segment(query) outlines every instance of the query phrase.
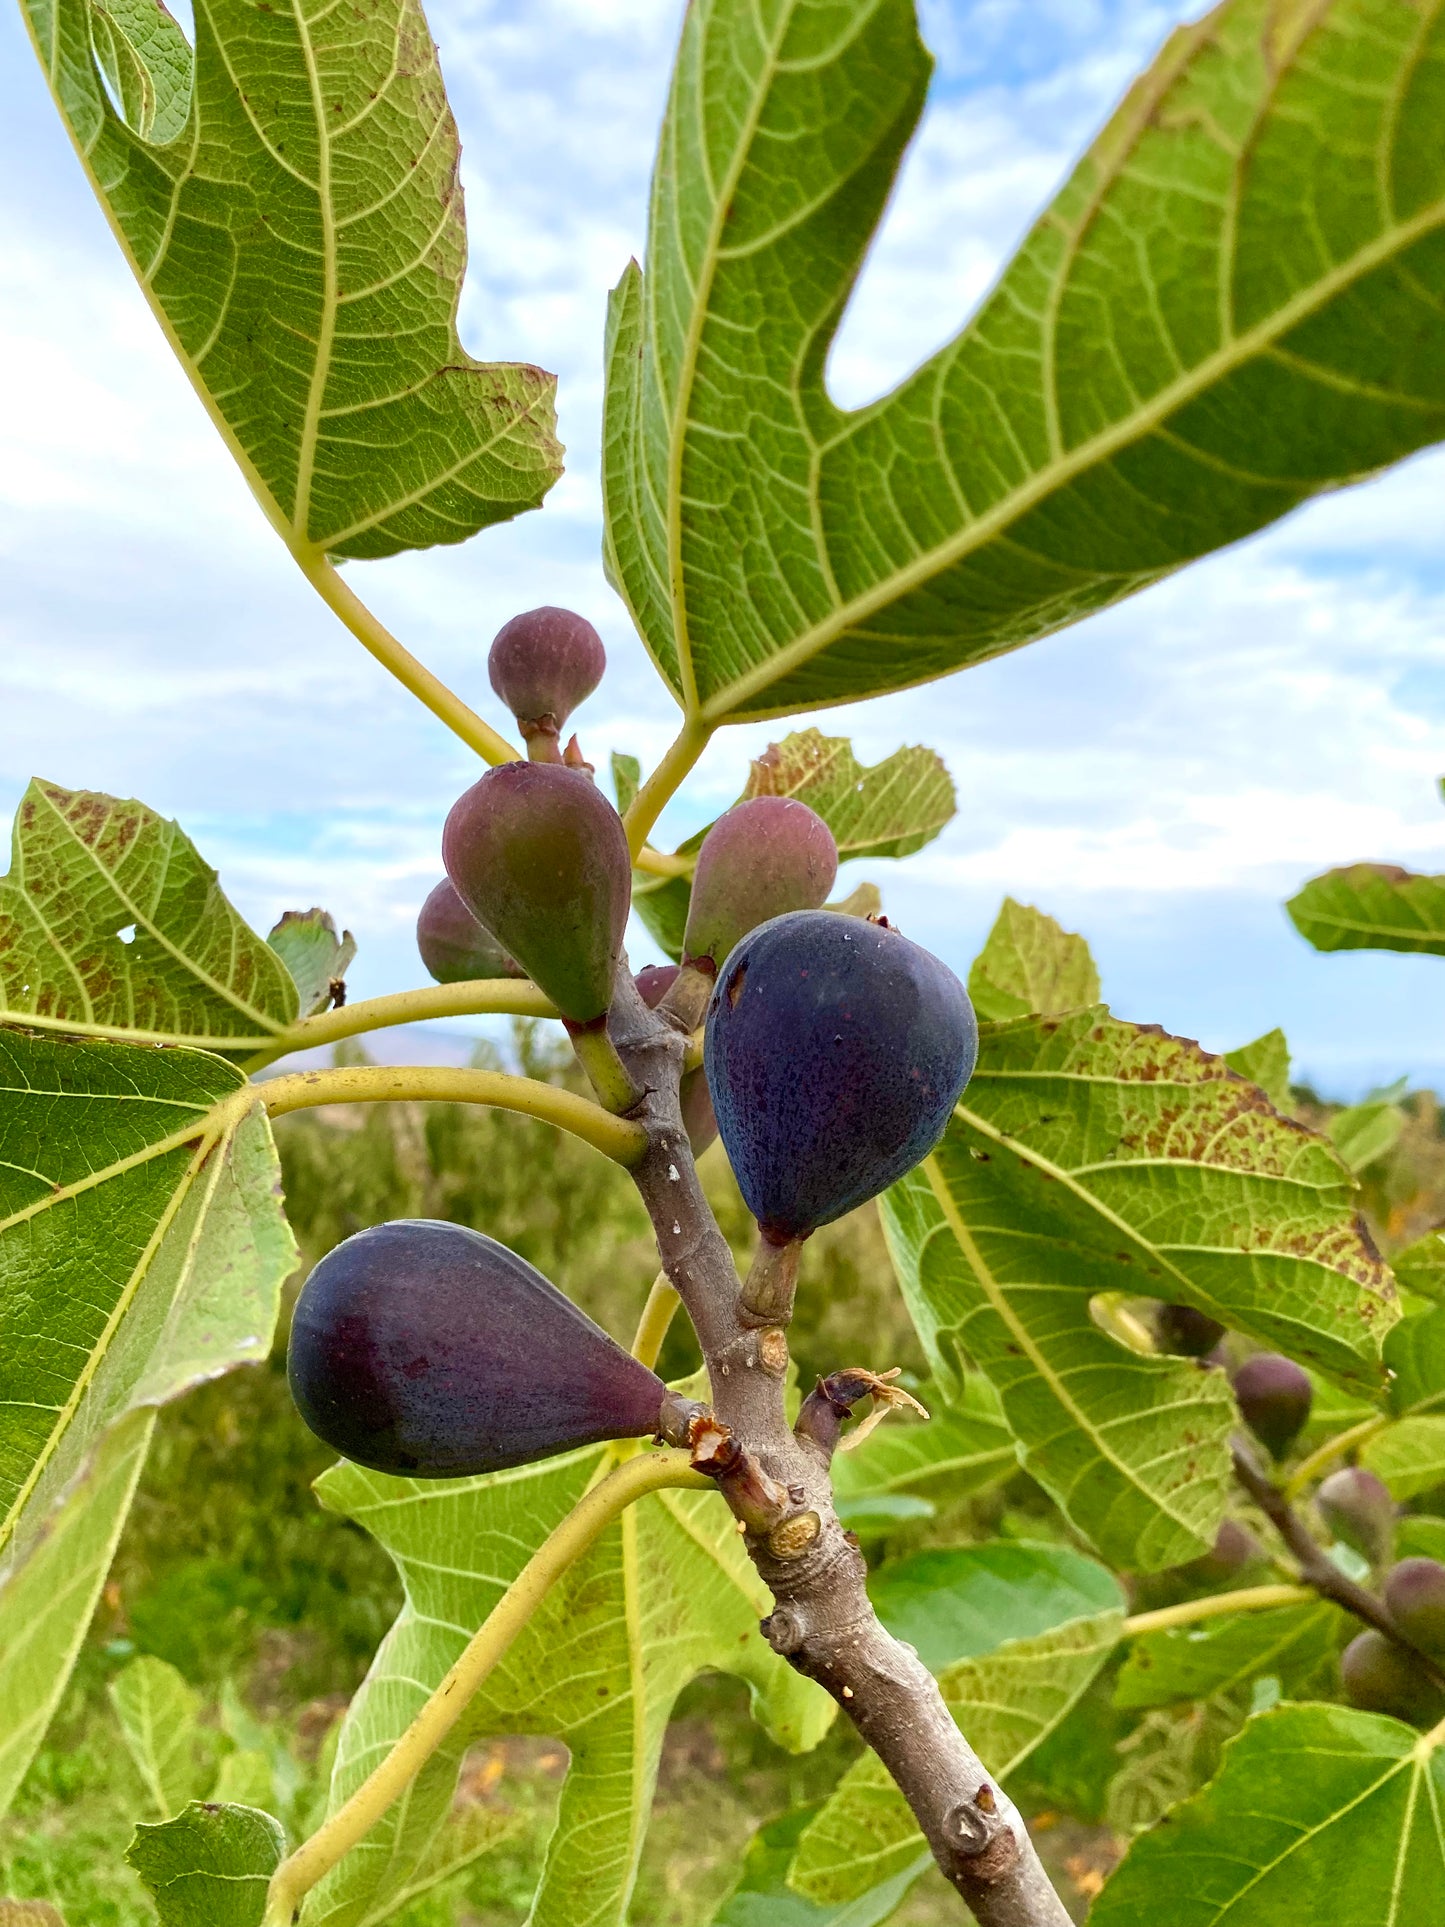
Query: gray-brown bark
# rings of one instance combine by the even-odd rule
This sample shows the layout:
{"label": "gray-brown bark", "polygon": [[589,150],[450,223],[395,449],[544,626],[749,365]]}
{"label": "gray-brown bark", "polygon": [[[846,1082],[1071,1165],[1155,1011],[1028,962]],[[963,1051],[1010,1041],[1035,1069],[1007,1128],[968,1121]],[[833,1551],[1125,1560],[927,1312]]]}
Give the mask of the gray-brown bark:
{"label": "gray-brown bark", "polygon": [[635,1112],[650,1132],[649,1150],[632,1172],[654,1226],[664,1267],[693,1322],[708,1366],[716,1415],[764,1475],[736,1493],[725,1476],[718,1481],[744,1526],[746,1548],[777,1602],[763,1629],[776,1650],[834,1697],[898,1782],[940,1866],[984,1927],[1068,1927],[1069,1916],[1047,1878],[1016,1808],[992,1779],[951,1718],[935,1681],[915,1653],[880,1626],[865,1589],[865,1562],[834,1510],[826,1447],[797,1437],[787,1423],[784,1401],[787,1349],[781,1326],[747,1309],[733,1259],[702,1193],[677,1105],[685,1037],[642,1004],[624,967],[608,1029],[645,1098]]}

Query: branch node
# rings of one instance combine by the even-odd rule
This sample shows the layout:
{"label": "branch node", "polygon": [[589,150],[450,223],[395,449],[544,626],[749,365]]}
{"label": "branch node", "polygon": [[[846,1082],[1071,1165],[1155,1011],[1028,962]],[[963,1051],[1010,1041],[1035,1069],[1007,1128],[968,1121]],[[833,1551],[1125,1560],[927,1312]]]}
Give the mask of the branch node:
{"label": "branch node", "polygon": [[768,1535],[768,1549],[772,1556],[780,1561],[786,1562],[802,1557],[817,1541],[821,1533],[821,1521],[817,1512],[811,1509],[786,1519],[775,1526]]}

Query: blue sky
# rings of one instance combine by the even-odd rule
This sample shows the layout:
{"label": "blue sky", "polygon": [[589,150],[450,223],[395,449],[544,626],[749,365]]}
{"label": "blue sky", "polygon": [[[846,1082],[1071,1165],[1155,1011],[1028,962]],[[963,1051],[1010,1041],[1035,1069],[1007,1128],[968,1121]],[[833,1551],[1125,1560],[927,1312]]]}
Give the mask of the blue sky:
{"label": "blue sky", "polygon": [[[1310,873],[1362,856],[1445,870],[1445,821],[1434,780],[1445,768],[1445,453],[1305,509],[1268,533],[1075,629],[938,685],[808,719],[854,739],[866,761],[918,740],[942,750],[959,787],[960,815],[941,840],[904,865],[868,865],[901,926],[964,971],[1006,891],[1040,905],[1089,936],[1116,1011],[1226,1049],[1281,1023],[1303,1075],[1344,1096],[1403,1073],[1445,1086],[1445,967],[1432,959],[1315,955],[1292,933],[1279,904]],[[354,995],[404,988],[419,979],[410,924],[435,876],[445,808],[476,773],[469,755],[373,665],[310,594],[234,472],[130,281],[59,127],[12,6],[0,12],[0,815],[32,774],[141,798],[186,824],[247,916],[265,928],[282,908],[324,902],[359,935]],[[595,761],[615,746],[655,760],[676,717],[601,574],[596,470],[605,291],[643,241],[647,178],[681,0],[434,0],[429,11],[462,134],[472,254],[461,327],[474,354],[539,361],[556,371],[569,471],[541,511],[462,547],[353,568],[350,580],[419,655],[491,714],[484,659],[490,635],[515,610],[550,600],[584,609],[606,637],[612,669],[577,722]],[[921,13],[940,68],[927,116],[834,354],[829,379],[845,404],[879,394],[958,328],[1138,67],[1190,7],[1131,0],[924,0]],[[681,836],[729,800],[774,727],[725,732],[663,827]]]}

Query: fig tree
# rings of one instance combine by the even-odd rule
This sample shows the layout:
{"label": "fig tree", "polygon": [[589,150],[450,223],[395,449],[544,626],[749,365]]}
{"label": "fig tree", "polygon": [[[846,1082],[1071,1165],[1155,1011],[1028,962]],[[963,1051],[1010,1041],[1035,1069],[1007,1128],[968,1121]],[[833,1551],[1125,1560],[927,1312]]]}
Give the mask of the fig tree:
{"label": "fig tree", "polygon": [[1363,1710],[1385,1713],[1419,1725],[1434,1724],[1445,1710],[1445,1696],[1413,1655],[1378,1631],[1370,1628],[1351,1641],[1341,1656],[1341,1673],[1346,1695],[1352,1704]]}
{"label": "fig tree", "polygon": [[1402,1634],[1428,1655],[1445,1657],[1445,1565],[1427,1557],[1409,1557],[1393,1567],[1385,1581],[1384,1596],[1388,1611]]}
{"label": "fig tree", "polygon": [[712,826],[699,849],[682,947],[685,961],[713,975],[742,937],[765,921],[789,912],[818,909],[825,902],[837,874],[838,852],[831,830],[811,808],[795,799],[767,795],[741,802],[724,813]]}
{"label": "fig tree", "polygon": [[750,933],[730,954],[718,978],[707,1012],[704,1062],[718,1125],[742,1193],[766,1239],[777,1245],[799,1239],[876,1195],[919,1162],[937,1144],[977,1059],[977,1029],[972,1006],[960,981],[941,961],[888,926],[816,910],[779,916]]}
{"label": "fig tree", "polygon": [[1334,1538],[1353,1548],[1376,1569],[1388,1564],[1394,1548],[1397,1509],[1391,1494],[1380,1479],[1362,1467],[1346,1467],[1333,1473],[1322,1482],[1314,1498],[1319,1514]]}
{"label": "fig tree", "polygon": [[332,1250],[311,1272],[296,1302],[287,1371],[294,1401],[310,1429],[347,1458],[378,1471],[423,1478],[458,1477],[515,1466],[603,1440],[679,1432],[688,1408],[541,1275],[510,1249],[475,1231],[445,1222],[401,1220],[360,1232]]}
{"label": "fig tree", "polygon": [[560,731],[570,715],[598,685],[606,668],[605,648],[594,627],[578,614],[558,607],[545,606],[513,617],[498,633],[491,646],[488,667],[493,689],[517,719],[530,752],[537,760],[559,761],[557,746]]}
{"label": "fig tree", "polygon": [[586,775],[555,765],[513,762],[490,769],[453,805],[443,832],[443,857],[449,877],[465,905],[573,1025],[590,1025],[603,1018],[608,1008],[630,902],[631,866],[625,832],[617,812]]}
{"label": "fig tree", "polygon": [[1300,1366],[1285,1356],[1272,1353],[1258,1353],[1245,1360],[1233,1374],[1233,1388],[1242,1418],[1276,1460],[1284,1459],[1308,1419],[1312,1402],[1312,1387],[1308,1375]]}
{"label": "fig tree", "polygon": [[450,880],[442,879],[427,896],[417,920],[417,946],[425,967],[436,982],[447,984],[485,978],[521,977],[522,971],[464,904]]}
{"label": "fig tree", "polygon": [[[700,1156],[717,1137],[717,1124],[704,1072],[699,1067],[684,1073],[680,1083],[679,1098],[682,1118],[694,1156]],[[655,1009],[679,976],[679,965],[670,964],[648,965],[636,973],[637,988],[650,1009]]]}

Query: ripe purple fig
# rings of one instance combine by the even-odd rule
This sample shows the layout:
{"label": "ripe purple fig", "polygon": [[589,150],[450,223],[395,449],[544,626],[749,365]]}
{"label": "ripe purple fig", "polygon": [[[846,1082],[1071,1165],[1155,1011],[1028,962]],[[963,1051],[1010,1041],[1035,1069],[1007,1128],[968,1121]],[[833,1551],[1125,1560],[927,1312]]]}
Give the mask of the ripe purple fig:
{"label": "ripe purple fig", "polygon": [[442,879],[427,896],[417,921],[417,947],[428,973],[439,983],[448,984],[476,979],[519,977],[524,974],[461,900],[450,879]]}
{"label": "ripe purple fig", "polygon": [[1427,1655],[1445,1657],[1445,1565],[1426,1557],[1409,1557],[1391,1569],[1385,1584],[1384,1596],[1387,1609],[1400,1632]]}
{"label": "ripe purple fig", "polygon": [[918,1163],[938,1142],[976,1061],[978,1027],[964,986],[940,960],[885,925],[819,911],[783,915],[753,931],[732,951],[714,989],[707,1013],[704,1063],[718,1124],[743,1196],[767,1239],[776,1245],[799,1239],[873,1197]]}
{"label": "ripe purple fig", "polygon": [[1285,1457],[1307,1421],[1312,1403],[1312,1385],[1303,1369],[1287,1357],[1272,1353],[1259,1353],[1245,1360],[1233,1375],[1233,1388],[1242,1418],[1277,1461]]}
{"label": "ripe purple fig", "polygon": [[336,1247],[313,1269],[297,1299],[287,1367],[293,1399],[309,1428],[346,1457],[373,1470],[422,1478],[459,1477],[519,1465],[598,1441],[656,1434],[664,1423],[675,1433],[681,1402],[538,1272],[506,1247],[475,1231],[451,1223],[402,1220],[365,1230]]}
{"label": "ripe purple fig", "polygon": [[696,863],[683,942],[683,958],[713,974],[748,931],[784,913],[820,908],[837,878],[838,852],[832,833],[817,814],[798,800],[766,795],[736,804],[714,823],[702,843]]}
{"label": "ripe purple fig", "polygon": [[626,836],[618,813],[586,775],[553,764],[512,762],[488,770],[453,806],[443,832],[443,860],[461,900],[575,1027],[599,1023],[608,1009],[630,903],[631,867]]}
{"label": "ripe purple fig", "polygon": [[1322,1482],[1315,1496],[1316,1508],[1333,1537],[1354,1549],[1377,1570],[1388,1563],[1393,1553],[1398,1509],[1387,1487],[1372,1473],[1361,1467],[1347,1467],[1333,1473]]}
{"label": "ripe purple fig", "polygon": [[1345,1649],[1340,1662],[1345,1694],[1354,1707],[1388,1714],[1417,1725],[1434,1724],[1445,1709],[1445,1696],[1413,1655],[1378,1631],[1370,1629],[1357,1636]]}
{"label": "ripe purple fig", "polygon": [[1158,1308],[1154,1317],[1156,1340],[1160,1350],[1171,1355],[1202,1358],[1212,1351],[1224,1334],[1224,1326],[1206,1314],[1190,1306],[1174,1303],[1163,1303]]}
{"label": "ripe purple fig", "polygon": [[547,605],[516,616],[503,626],[490,646],[489,673],[493,689],[517,719],[528,745],[538,734],[550,740],[547,760],[555,761],[558,735],[571,713],[598,686],[606,667],[605,649],[593,625],[572,611]]}

